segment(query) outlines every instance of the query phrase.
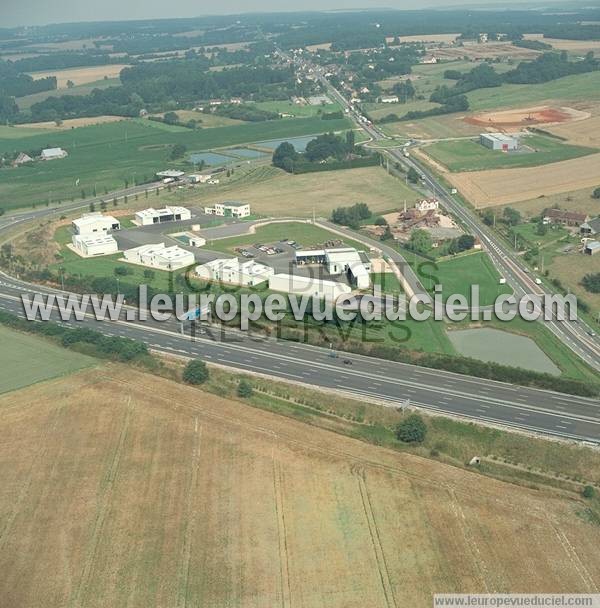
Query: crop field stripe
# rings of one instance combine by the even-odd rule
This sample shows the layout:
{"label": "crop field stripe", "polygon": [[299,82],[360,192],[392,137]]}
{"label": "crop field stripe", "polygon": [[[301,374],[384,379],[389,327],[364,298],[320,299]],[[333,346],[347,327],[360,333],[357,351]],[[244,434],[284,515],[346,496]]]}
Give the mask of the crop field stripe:
{"label": "crop field stripe", "polygon": [[365,479],[365,471],[360,467],[352,467],[352,473],[356,477],[363,508],[371,540],[378,569],[379,578],[381,582],[383,592],[388,608],[394,608],[397,606],[391,581],[388,567],[382,545],[381,539]]}
{"label": "crop field stripe", "polygon": [[60,420],[60,415],[64,413],[63,405],[59,404],[53,411],[49,421],[44,427],[44,431],[39,442],[39,448],[34,455],[25,481],[21,486],[17,499],[13,503],[11,510],[4,524],[0,530],[0,552],[3,550],[5,542],[14,522],[30,492],[33,480],[33,472],[37,466],[47,453],[49,444],[48,437],[57,427]]}
{"label": "crop field stripe", "polygon": [[86,605],[82,598],[91,575],[99,546],[103,528],[108,514],[116,479],[118,472],[124,445],[128,434],[132,416],[135,407],[130,396],[128,396],[125,415],[111,462],[104,479],[104,491],[100,497],[97,504],[96,518],[92,534],[87,548],[83,570],[75,591],[69,602],[69,606],[76,608]]}
{"label": "crop field stripe", "polygon": [[281,608],[291,608],[292,604],[289,568],[289,555],[287,543],[287,532],[285,518],[285,512],[283,500],[283,484],[281,466],[279,462],[275,459],[275,449],[273,446],[272,451],[273,474],[274,494],[274,500],[277,522],[280,570]]}
{"label": "crop field stripe", "polygon": [[183,608],[187,605],[188,585],[191,561],[192,541],[195,532],[197,507],[195,501],[198,484],[198,477],[200,458],[202,430],[202,426],[199,427],[199,421],[197,415],[194,418],[194,443],[191,461],[190,481],[187,494],[186,509],[186,523],[180,558],[180,564],[178,576],[179,580],[178,588],[177,607]]}

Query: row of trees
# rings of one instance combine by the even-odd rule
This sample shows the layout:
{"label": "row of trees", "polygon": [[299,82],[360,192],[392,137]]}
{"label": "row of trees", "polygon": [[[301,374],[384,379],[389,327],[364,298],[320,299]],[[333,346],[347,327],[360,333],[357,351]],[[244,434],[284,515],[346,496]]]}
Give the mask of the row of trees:
{"label": "row of trees", "polygon": [[350,227],[354,229],[359,228],[361,222],[371,217],[371,212],[368,206],[364,203],[358,203],[351,206],[345,207],[340,207],[333,210],[331,217],[332,221],[337,224]]}

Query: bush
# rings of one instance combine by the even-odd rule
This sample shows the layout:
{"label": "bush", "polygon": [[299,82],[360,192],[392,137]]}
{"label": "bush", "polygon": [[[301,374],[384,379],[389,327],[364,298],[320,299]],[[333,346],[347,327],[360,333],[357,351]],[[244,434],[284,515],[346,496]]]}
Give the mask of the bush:
{"label": "bush", "polygon": [[253,394],[253,388],[249,381],[245,379],[241,379],[238,385],[237,389],[237,393],[239,397],[244,398],[250,398]]}
{"label": "bush", "polygon": [[114,274],[118,276],[125,276],[134,274],[133,269],[125,266],[119,266],[114,268]]}
{"label": "bush", "polygon": [[583,497],[587,499],[593,499],[595,495],[595,491],[594,487],[590,485],[586,485],[583,489],[582,494]]}
{"label": "bush", "polygon": [[592,197],[596,199],[600,199],[600,187],[599,187],[595,189],[594,190],[592,194]]}
{"label": "bush", "polygon": [[209,377],[209,372],[205,362],[198,360],[192,360],[187,364],[183,374],[183,381],[192,385],[197,385],[205,383]]}
{"label": "bush", "polygon": [[424,441],[427,431],[426,425],[423,419],[417,414],[412,414],[396,426],[396,437],[401,441],[408,443],[421,443]]}

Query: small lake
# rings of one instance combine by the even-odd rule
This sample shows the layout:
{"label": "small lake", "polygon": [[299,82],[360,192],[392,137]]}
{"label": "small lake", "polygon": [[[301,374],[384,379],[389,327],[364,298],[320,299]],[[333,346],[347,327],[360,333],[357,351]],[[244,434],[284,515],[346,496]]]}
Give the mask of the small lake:
{"label": "small lake", "polygon": [[304,152],[308,143],[317,137],[315,134],[311,136],[307,136],[287,138],[280,139],[274,140],[268,140],[254,143],[256,146],[270,149],[275,150],[280,144],[284,142],[288,142],[292,144],[298,152]]}
{"label": "small lake", "polygon": [[190,155],[188,159],[192,164],[199,164],[203,161],[206,165],[210,166],[214,166],[218,165],[227,164],[235,161],[235,158],[221,154],[210,152],[204,152],[200,153],[195,153]]}
{"label": "small lake", "polygon": [[232,149],[227,149],[226,152],[241,158],[248,159],[253,159],[262,157],[266,155],[265,153],[256,150],[244,148],[234,148]]}
{"label": "small lake", "polygon": [[447,335],[459,354],[484,361],[555,375],[560,375],[561,371],[553,362],[537,345],[531,338],[489,328],[477,328],[455,331],[449,331]]}

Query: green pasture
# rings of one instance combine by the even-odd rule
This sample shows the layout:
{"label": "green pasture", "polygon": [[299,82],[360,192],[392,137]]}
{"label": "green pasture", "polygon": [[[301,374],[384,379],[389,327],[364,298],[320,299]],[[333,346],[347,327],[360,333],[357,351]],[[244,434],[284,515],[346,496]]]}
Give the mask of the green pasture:
{"label": "green pasture", "polygon": [[507,153],[486,148],[477,141],[471,140],[441,141],[428,146],[425,150],[430,156],[447,167],[451,172],[473,171],[506,168],[537,166],[576,158],[598,152],[594,149],[580,146],[569,145],[553,138],[536,135],[521,137],[522,150]]}

